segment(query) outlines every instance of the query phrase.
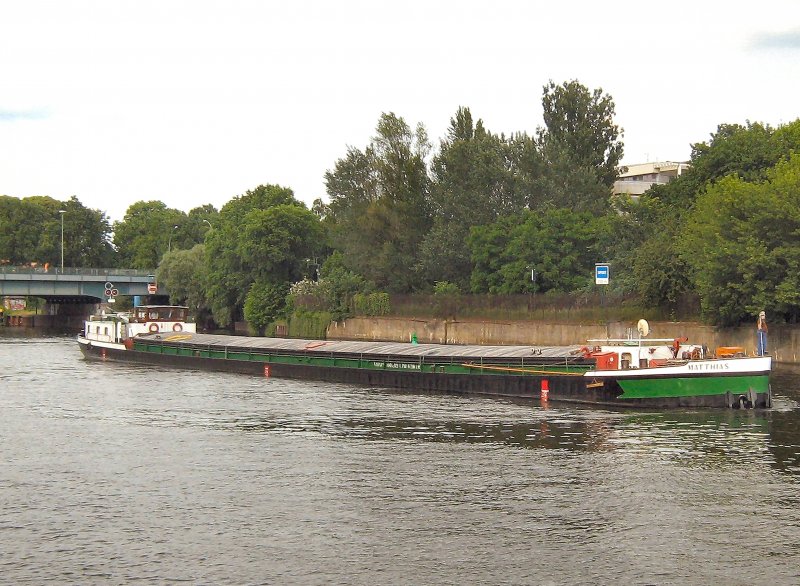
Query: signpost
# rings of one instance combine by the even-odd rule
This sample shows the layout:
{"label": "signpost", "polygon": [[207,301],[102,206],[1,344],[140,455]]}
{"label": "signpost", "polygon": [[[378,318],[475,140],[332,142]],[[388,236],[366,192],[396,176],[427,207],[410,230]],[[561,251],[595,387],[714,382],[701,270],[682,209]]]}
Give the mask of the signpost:
{"label": "signpost", "polygon": [[610,276],[609,265],[606,263],[596,263],[595,268],[595,280],[597,285],[608,285]]}
{"label": "signpost", "polygon": [[107,303],[115,303],[115,298],[118,294],[118,291],[111,282],[105,282],[105,294],[107,298]]}

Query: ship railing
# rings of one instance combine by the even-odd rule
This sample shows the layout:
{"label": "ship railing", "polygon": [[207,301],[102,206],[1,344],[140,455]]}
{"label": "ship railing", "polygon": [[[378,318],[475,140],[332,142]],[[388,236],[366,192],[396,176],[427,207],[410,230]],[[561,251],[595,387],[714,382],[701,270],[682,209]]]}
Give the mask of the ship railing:
{"label": "ship railing", "polygon": [[618,345],[627,345],[631,346],[638,345],[638,346],[665,343],[672,344],[675,340],[675,338],[619,338],[615,339],[609,338],[603,338],[599,339],[588,339],[587,343],[591,344]]}

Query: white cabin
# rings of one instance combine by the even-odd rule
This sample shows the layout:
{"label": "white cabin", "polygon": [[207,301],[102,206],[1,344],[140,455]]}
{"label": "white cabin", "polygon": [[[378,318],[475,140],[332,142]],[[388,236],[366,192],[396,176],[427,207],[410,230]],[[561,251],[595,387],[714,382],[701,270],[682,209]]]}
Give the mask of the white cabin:
{"label": "white cabin", "polygon": [[708,351],[704,346],[696,344],[688,344],[685,339],[642,339],[588,340],[595,346],[585,347],[584,354],[596,358],[596,370],[622,370],[660,367],[673,365],[691,360],[702,360],[707,358]]}
{"label": "white cabin", "polygon": [[156,333],[163,333],[196,332],[196,324],[188,321],[188,308],[183,306],[162,306],[150,305],[135,307],[132,312],[103,314],[91,316],[84,324],[84,337],[88,340],[113,343],[122,343],[126,340],[141,334]]}

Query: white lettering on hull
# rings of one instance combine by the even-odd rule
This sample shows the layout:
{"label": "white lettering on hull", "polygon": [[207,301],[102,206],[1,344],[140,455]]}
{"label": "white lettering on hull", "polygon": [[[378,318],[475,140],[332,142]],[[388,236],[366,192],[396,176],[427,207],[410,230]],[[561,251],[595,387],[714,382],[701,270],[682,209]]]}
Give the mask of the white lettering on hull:
{"label": "white lettering on hull", "polygon": [[687,365],[689,371],[722,371],[730,369],[730,363],[726,362],[722,363],[716,363],[708,362],[704,363],[703,362],[699,363],[691,363]]}
{"label": "white lettering on hull", "polygon": [[384,362],[374,362],[373,365],[378,368],[385,368],[405,370],[421,370],[421,365],[417,364],[402,363],[390,362],[382,363]]}

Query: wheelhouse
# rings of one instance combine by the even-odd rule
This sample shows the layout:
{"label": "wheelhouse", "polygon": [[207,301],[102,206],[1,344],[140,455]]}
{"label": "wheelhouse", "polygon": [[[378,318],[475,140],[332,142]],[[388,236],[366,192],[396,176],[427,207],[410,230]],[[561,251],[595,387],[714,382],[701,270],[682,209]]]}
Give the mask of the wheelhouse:
{"label": "wheelhouse", "polygon": [[130,323],[167,322],[184,322],[188,321],[188,308],[183,306],[166,306],[150,305],[148,306],[139,306],[134,309],[130,319]]}

